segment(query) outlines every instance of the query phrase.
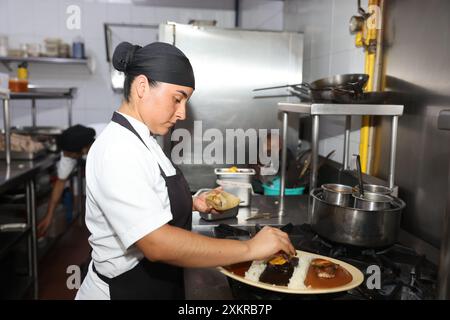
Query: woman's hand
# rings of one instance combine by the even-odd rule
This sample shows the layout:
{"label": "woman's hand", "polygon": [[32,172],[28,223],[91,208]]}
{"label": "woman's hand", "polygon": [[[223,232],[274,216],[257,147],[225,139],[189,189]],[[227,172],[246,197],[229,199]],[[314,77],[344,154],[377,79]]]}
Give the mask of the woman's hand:
{"label": "woman's hand", "polygon": [[277,228],[273,228],[266,225],[262,230],[257,233],[253,238],[246,241],[249,247],[250,255],[250,260],[262,260],[267,258],[279,252],[279,251],[283,251],[290,255],[296,255],[296,251],[291,242],[287,234]]}
{"label": "woman's hand", "polygon": [[[197,196],[193,197],[193,211],[197,211],[207,213],[211,212],[214,213],[218,213],[218,212],[206,203],[206,196],[209,192],[203,192]],[[213,190],[220,191],[218,192],[223,191],[223,187],[219,187]]]}

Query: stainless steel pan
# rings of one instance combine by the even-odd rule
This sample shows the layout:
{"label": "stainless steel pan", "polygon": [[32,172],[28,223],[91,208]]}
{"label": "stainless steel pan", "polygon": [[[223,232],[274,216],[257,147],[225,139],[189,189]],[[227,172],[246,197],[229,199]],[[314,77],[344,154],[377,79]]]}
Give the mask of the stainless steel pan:
{"label": "stainless steel pan", "polygon": [[401,199],[393,197],[390,209],[376,211],[372,211],[355,208],[338,206],[327,203],[323,198],[322,189],[318,188],[311,191],[312,203],[312,215],[311,224],[313,229],[321,236],[335,242],[357,246],[366,247],[383,247],[391,245],[396,242],[400,228],[401,217],[401,213],[405,206],[405,204]]}
{"label": "stainless steel pan", "polygon": [[315,81],[309,84],[304,83],[299,85],[294,86],[292,93],[296,92],[302,97],[306,97],[315,102],[325,101],[328,102],[337,102],[355,99],[363,93],[363,88],[367,82],[369,77],[367,74],[342,74],[324,78]]}
{"label": "stainless steel pan", "polygon": [[309,100],[313,102],[348,102],[356,99],[363,94],[363,89],[368,80],[369,76],[366,74],[341,74],[317,80],[311,83],[303,83],[270,87],[255,89],[252,91],[257,91],[282,88],[287,88],[293,94],[303,99]]}

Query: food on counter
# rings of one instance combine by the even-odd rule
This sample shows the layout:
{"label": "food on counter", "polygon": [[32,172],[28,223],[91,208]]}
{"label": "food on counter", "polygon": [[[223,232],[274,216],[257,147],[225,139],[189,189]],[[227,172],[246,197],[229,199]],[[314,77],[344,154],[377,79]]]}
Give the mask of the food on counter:
{"label": "food on counter", "polygon": [[352,275],[343,267],[326,259],[315,259],[308,255],[300,254],[296,256],[288,256],[284,254],[279,254],[266,261],[257,261],[241,263],[225,267],[225,269],[248,280],[256,282],[262,282],[275,285],[286,286],[290,289],[296,290],[311,289],[326,289],[338,287],[350,283],[353,279]]}
{"label": "food on counter", "polygon": [[[27,135],[22,135],[14,133],[11,133],[11,151],[18,152],[28,152],[30,153],[37,152],[44,149],[45,147],[41,142],[37,141],[32,137]],[[5,150],[5,146],[4,135],[0,135],[0,150]]]}
{"label": "food on counter", "polygon": [[228,210],[234,208],[239,205],[240,201],[241,200],[237,197],[227,192],[218,190],[212,190],[206,195],[205,199],[206,203],[213,208],[218,211],[223,211]]}
{"label": "food on counter", "polygon": [[238,172],[238,168],[236,166],[232,166],[232,167],[228,169],[228,172],[234,173]]}

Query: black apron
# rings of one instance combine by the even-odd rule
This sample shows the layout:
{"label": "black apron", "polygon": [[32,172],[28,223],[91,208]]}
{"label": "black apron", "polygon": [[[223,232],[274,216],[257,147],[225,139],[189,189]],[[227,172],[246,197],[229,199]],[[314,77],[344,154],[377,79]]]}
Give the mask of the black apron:
{"label": "black apron", "polygon": [[[151,262],[144,257],[135,267],[128,271],[113,278],[109,278],[99,273],[95,268],[94,262],[92,265],[95,273],[105,282],[109,285],[110,295],[111,300],[146,299],[154,299],[158,300],[173,299],[185,299],[184,284],[184,273],[182,268],[159,262]],[[174,165],[176,171],[175,175],[167,177],[161,167],[159,167],[161,174],[165,181],[167,187],[173,219],[168,224],[182,228],[187,230],[191,230],[192,222],[192,197],[187,183],[182,173],[177,166]],[[145,143],[126,118],[115,111],[111,120],[115,122],[129,130],[139,138],[145,146]]]}

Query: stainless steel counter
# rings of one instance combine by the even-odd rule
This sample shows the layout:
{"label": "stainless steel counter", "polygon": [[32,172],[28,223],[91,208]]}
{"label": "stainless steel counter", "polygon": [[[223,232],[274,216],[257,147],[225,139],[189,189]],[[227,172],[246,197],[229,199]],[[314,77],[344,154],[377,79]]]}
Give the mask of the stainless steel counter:
{"label": "stainless steel counter", "polygon": [[[27,285],[20,289],[24,293],[28,291],[29,284],[33,284],[33,298],[38,299],[38,276],[37,253],[36,207],[34,178],[38,173],[51,167],[59,159],[59,155],[51,154],[42,157],[33,161],[12,161],[8,164],[4,161],[0,162],[0,193],[4,192],[13,187],[24,184],[25,185],[27,220],[26,218],[27,229],[23,231],[28,233],[28,280],[24,283]],[[19,296],[14,298],[20,299],[22,297]]]}
{"label": "stainless steel counter", "polygon": [[[195,232],[201,233],[209,235],[212,229],[216,226],[222,223],[237,227],[254,227],[256,224],[263,225],[281,226],[291,222],[295,225],[302,224],[307,222],[308,199],[308,195],[296,196],[285,196],[285,215],[281,217],[277,217],[279,196],[266,196],[255,194],[252,198],[250,207],[243,207],[239,208],[239,212],[236,218],[212,221],[206,221],[200,217],[198,212],[193,212],[192,230]],[[263,218],[248,220],[245,219],[260,213],[270,213],[273,215],[269,218]]]}
{"label": "stainless steel counter", "polygon": [[5,191],[12,187],[16,186],[16,185],[26,181],[38,172],[46,169],[53,165],[59,158],[59,154],[49,154],[38,159],[31,161],[24,160],[20,161],[14,160],[8,166],[5,161],[0,161],[0,193]]}

